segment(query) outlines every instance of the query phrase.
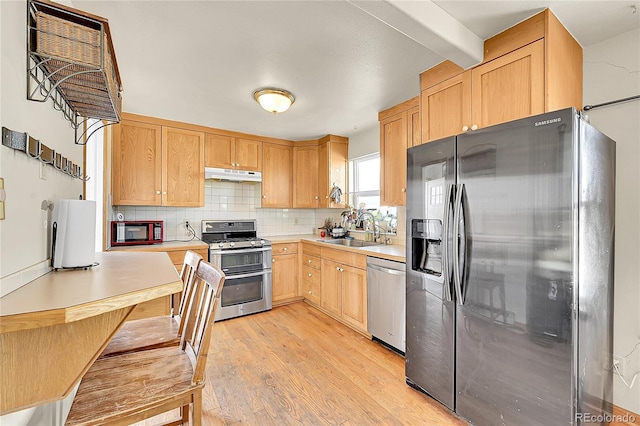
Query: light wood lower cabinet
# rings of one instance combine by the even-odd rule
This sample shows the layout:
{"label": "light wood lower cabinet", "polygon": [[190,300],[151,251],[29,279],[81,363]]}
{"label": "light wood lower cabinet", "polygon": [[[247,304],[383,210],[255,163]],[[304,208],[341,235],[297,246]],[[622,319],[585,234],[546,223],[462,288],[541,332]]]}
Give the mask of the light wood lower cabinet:
{"label": "light wood lower cabinet", "polygon": [[[204,260],[208,260],[208,247],[204,244],[200,244],[191,247],[187,246],[173,247],[151,246],[133,246],[112,248],[111,251],[134,251],[167,252],[178,273],[181,272],[184,259],[187,250],[191,250],[199,254]],[[177,293],[173,295],[156,299],[146,302],[137,305],[126,321],[163,315],[169,315],[171,312],[171,298],[174,297],[174,306],[178,306],[178,304],[182,293]]]}
{"label": "light wood lower cabinet", "polygon": [[301,275],[301,292],[303,297],[310,302],[319,306],[321,303],[321,283],[322,279],[321,270],[321,252],[319,247],[309,244],[302,243],[302,257],[301,262],[302,266]]}
{"label": "light wood lower cabinet", "polygon": [[298,282],[298,270],[299,260],[297,247],[299,243],[278,243],[272,245],[272,304],[277,305],[300,299],[300,292]]}
{"label": "light wood lower cabinet", "polygon": [[325,311],[358,330],[367,333],[367,297],[366,274],[366,256],[332,249],[321,249],[321,269],[322,277],[321,284],[320,305]]}

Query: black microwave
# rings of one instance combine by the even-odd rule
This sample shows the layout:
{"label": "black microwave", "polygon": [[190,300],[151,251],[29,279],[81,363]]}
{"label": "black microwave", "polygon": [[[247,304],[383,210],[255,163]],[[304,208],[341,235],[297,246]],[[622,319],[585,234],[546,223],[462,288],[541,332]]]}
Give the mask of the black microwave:
{"label": "black microwave", "polygon": [[111,221],[111,246],[119,246],[143,244],[154,244],[163,242],[163,221]]}

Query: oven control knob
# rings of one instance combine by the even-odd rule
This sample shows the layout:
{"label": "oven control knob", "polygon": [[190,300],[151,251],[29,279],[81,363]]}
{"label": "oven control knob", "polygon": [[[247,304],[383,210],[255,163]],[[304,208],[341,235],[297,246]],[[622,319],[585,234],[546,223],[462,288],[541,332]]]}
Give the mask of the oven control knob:
{"label": "oven control knob", "polygon": [[219,243],[218,246],[218,247],[223,248],[224,246],[224,244],[223,243]]}
{"label": "oven control knob", "polygon": [[266,242],[263,240],[261,240],[260,243],[262,245],[264,245]]}
{"label": "oven control knob", "polygon": [[251,245],[254,246],[255,246],[256,242],[255,244],[255,241],[251,241]]}
{"label": "oven control knob", "polygon": [[230,242],[229,245],[230,247],[234,247],[235,246],[235,242]]}

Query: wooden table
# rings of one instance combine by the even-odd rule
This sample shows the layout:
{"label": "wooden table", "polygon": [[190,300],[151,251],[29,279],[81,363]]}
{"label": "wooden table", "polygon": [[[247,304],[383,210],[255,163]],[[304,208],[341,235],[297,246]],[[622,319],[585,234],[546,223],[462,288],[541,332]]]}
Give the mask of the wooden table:
{"label": "wooden table", "polygon": [[137,304],[182,291],[182,282],[167,253],[119,252],[95,253],[98,266],[86,270],[67,270],[51,272],[0,298],[0,415],[66,398]]}

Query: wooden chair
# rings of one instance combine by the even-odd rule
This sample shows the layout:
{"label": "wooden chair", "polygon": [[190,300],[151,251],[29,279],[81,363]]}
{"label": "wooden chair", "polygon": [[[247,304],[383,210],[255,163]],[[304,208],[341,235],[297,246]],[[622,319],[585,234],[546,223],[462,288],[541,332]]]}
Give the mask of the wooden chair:
{"label": "wooden chair", "polygon": [[173,309],[172,315],[159,316],[129,321],[124,323],[101,354],[101,357],[109,357],[137,351],[179,345],[184,325],[183,319],[186,303],[190,294],[198,265],[202,260],[202,256],[190,250],[186,252],[181,273],[181,278],[184,284],[182,295],[177,310]]}
{"label": "wooden chair", "polygon": [[168,424],[188,424],[190,411],[195,426],[201,425],[202,409],[202,393],[207,355],[211,337],[211,330],[225,277],[220,270],[202,260],[198,267],[191,294],[187,303],[185,317],[186,325],[179,346],[153,349],[98,359],[83,377],[65,425],[128,424],[140,421],[174,409],[180,408],[181,419]]}

